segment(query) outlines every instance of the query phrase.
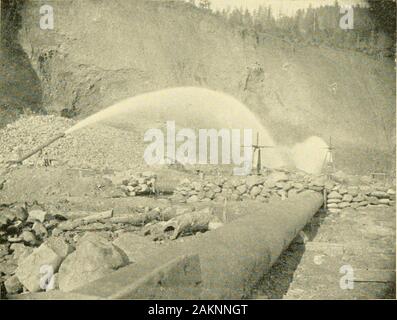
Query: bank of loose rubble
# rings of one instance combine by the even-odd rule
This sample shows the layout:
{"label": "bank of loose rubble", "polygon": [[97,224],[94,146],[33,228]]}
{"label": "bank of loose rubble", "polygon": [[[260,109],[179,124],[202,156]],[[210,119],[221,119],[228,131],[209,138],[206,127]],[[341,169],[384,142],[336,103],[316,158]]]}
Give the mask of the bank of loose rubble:
{"label": "bank of loose rubble", "polygon": [[[88,282],[99,278],[129,263],[134,263],[166,240],[174,240],[182,236],[208,231],[222,226],[223,222],[214,214],[210,201],[216,202],[253,200],[262,202],[280,201],[306,190],[312,190],[323,193],[327,200],[326,205],[329,212],[336,213],[348,207],[358,209],[370,206],[395,206],[395,190],[388,184],[378,182],[367,177],[355,178],[356,186],[348,176],[335,175],[331,181],[323,176],[314,176],[299,172],[290,172],[286,170],[269,170],[260,176],[236,177],[207,176],[195,179],[185,179],[176,186],[173,194],[169,198],[173,204],[169,206],[137,208],[134,213],[114,215],[112,210],[101,212],[54,212],[47,210],[41,204],[23,204],[3,205],[0,210],[0,270],[7,294],[16,294],[25,291],[34,292],[52,289],[72,290]],[[155,173],[147,172],[134,174],[129,171],[112,176],[113,188],[121,190],[125,198],[140,195],[156,196],[162,193],[156,187],[157,178]],[[197,202],[207,202],[209,205],[198,211],[188,205]]]}
{"label": "bank of loose rubble", "polygon": [[[145,196],[167,198],[167,205],[155,207],[136,207],[132,212],[116,214],[111,210],[100,212],[62,212],[38,203],[0,204],[0,283],[4,286],[1,291],[10,295],[28,292],[59,289],[69,291],[95,280],[128,264],[137,262],[151,252],[168,241],[178,241],[181,237],[222,227],[225,222],[214,213],[214,204],[250,200],[260,202],[281,201],[307,190],[321,192],[325,198],[327,211],[337,213],[346,208],[361,209],[374,206],[395,206],[395,190],[393,182],[380,182],[368,177],[348,176],[339,171],[329,179],[324,176],[314,176],[299,171],[279,170],[264,170],[261,176],[252,175],[247,177],[191,175],[176,185],[159,183],[156,173],[126,170],[103,176],[111,180],[111,188],[118,197],[128,197]],[[55,117],[24,118],[2,130],[0,137],[0,164],[17,157],[73,125],[73,121]],[[106,167],[100,153],[105,151],[94,147],[97,137],[86,132],[76,137],[87,141],[82,148],[75,136],[56,143],[43,154],[38,155],[28,161],[26,165],[40,165],[42,160],[61,159],[69,165],[81,168],[82,158],[94,161],[87,167],[102,168]],[[199,209],[195,209],[194,204],[204,203]],[[0,194],[3,187],[0,176]],[[123,160],[117,159],[124,169]],[[135,162],[130,157],[124,161]],[[110,134],[109,141],[115,137]]]}

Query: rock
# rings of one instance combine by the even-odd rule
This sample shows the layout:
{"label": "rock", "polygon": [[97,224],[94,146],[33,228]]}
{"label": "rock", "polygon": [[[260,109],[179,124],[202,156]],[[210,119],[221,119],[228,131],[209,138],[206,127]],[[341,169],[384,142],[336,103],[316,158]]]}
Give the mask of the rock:
{"label": "rock", "polygon": [[338,208],[338,204],[336,203],[329,203],[328,205],[327,203],[327,208]]}
{"label": "rock", "polygon": [[297,189],[291,189],[289,190],[288,191],[288,197],[291,197],[297,194],[298,193]]}
{"label": "rock", "polygon": [[49,237],[45,242],[46,245],[53,250],[56,254],[64,259],[65,258],[71,253],[74,251],[74,248],[63,239],[59,237]]}
{"label": "rock", "polygon": [[48,234],[47,230],[41,222],[36,221],[33,225],[32,227],[32,231],[34,231],[35,235],[41,238],[43,238],[47,236]]}
{"label": "rock", "polygon": [[298,190],[302,190],[304,189],[304,185],[301,183],[293,183],[293,188],[297,189]]}
{"label": "rock", "polygon": [[346,174],[342,171],[339,171],[333,174],[333,176],[334,180],[338,182],[338,183],[342,183],[346,182],[348,178]]}
{"label": "rock", "polygon": [[371,184],[372,180],[373,179],[369,176],[361,176],[360,179],[361,182],[365,184]]}
{"label": "rock", "polygon": [[342,195],[339,193],[335,191],[332,191],[332,192],[328,194],[327,198],[330,199],[342,199]]}
{"label": "rock", "polygon": [[342,200],[340,199],[327,199],[327,204],[338,203],[342,202]]}
{"label": "rock", "polygon": [[16,219],[24,222],[25,221],[28,219],[28,213],[27,209],[23,206],[18,206],[20,207],[14,208],[15,214]]}
{"label": "rock", "polygon": [[23,222],[21,221],[17,221],[7,227],[6,230],[6,232],[10,235],[14,235],[20,233],[21,230],[23,226]]}
{"label": "rock", "polygon": [[7,292],[6,291],[5,285],[4,284],[4,280],[3,282],[0,278],[0,300],[6,299]]}
{"label": "rock", "polygon": [[366,205],[368,205],[368,201],[362,201],[358,203],[358,207],[368,206]]}
{"label": "rock", "polygon": [[376,197],[380,199],[387,198],[389,198],[389,194],[383,191],[380,191],[379,190],[371,192],[370,196],[371,194],[371,196]]}
{"label": "rock", "polygon": [[286,185],[286,183],[284,182],[277,182],[275,185],[276,188],[279,189],[284,189]]}
{"label": "rock", "polygon": [[347,189],[349,194],[353,196],[353,197],[357,196],[359,192],[359,188],[355,186],[349,186]]}
{"label": "rock", "polygon": [[[208,230],[210,231],[215,230],[224,226],[224,223],[217,221],[212,221],[210,222],[209,222],[208,226]],[[259,198],[258,196],[257,200]]]}
{"label": "rock", "polygon": [[335,185],[336,184],[332,181],[328,180],[324,183],[324,188],[329,191],[333,189]]}
{"label": "rock", "polygon": [[59,286],[60,290],[68,292],[78,288],[88,283],[103,277],[128,263],[128,258],[123,252],[103,237],[96,234],[87,234],[79,240],[76,250],[67,257],[62,264],[59,270]]}
{"label": "rock", "polygon": [[188,203],[194,203],[199,201],[199,197],[196,195],[194,195],[190,197],[185,201]]}
{"label": "rock", "polygon": [[363,195],[362,194],[358,194],[357,196],[353,198],[353,202],[361,202],[366,200],[366,197]]}
{"label": "rock", "polygon": [[255,197],[261,193],[261,189],[259,187],[255,186],[251,189],[250,195],[253,197]]}
{"label": "rock", "polygon": [[9,245],[7,244],[0,244],[0,259],[5,256],[9,254]]}
{"label": "rock", "polygon": [[267,177],[266,181],[268,181],[272,183],[274,183],[288,181],[288,175],[284,172],[273,172]]}
{"label": "rock", "polygon": [[316,177],[313,181],[312,179],[311,185],[314,186],[320,187],[324,187],[324,186],[326,182],[326,177]]}
{"label": "rock", "polygon": [[42,223],[48,219],[49,219],[49,215],[48,213],[44,211],[39,209],[35,209],[28,212],[28,220],[31,221],[38,221]]}
{"label": "rock", "polygon": [[32,248],[20,243],[15,243],[10,246],[10,250],[13,251],[13,256],[18,262],[18,264],[24,259],[28,256],[33,252],[33,249]]}
{"label": "rock", "polygon": [[26,230],[21,233],[20,238],[24,243],[34,246],[37,242],[36,237],[32,232]]}
{"label": "rock", "polygon": [[203,187],[202,184],[202,183],[195,181],[191,183],[192,188],[197,191],[201,191]]}
{"label": "rock", "polygon": [[16,271],[16,275],[21,283],[31,292],[37,292],[45,289],[45,285],[43,282],[44,278],[43,278],[46,274],[50,273],[55,274],[63,260],[63,258],[45,244],[42,244],[39,248],[35,249],[31,254],[20,262],[18,267]]}
{"label": "rock", "polygon": [[154,252],[159,247],[155,243],[147,238],[130,232],[127,232],[120,235],[117,239],[113,241],[113,245],[120,249],[126,254],[130,263],[134,263],[138,262]]}
{"label": "rock", "polygon": [[338,207],[342,209],[350,206],[350,203],[346,202],[342,202],[338,204]]}
{"label": "rock", "polygon": [[7,292],[7,294],[17,294],[22,292],[23,288],[23,287],[18,278],[16,275],[13,275],[4,282],[5,288]]}
{"label": "rock", "polygon": [[352,202],[353,198],[353,196],[349,194],[345,194],[344,196],[343,194],[342,202]]}
{"label": "rock", "polygon": [[280,195],[281,199],[281,200],[285,200],[287,197],[287,192],[284,190],[277,190],[277,194]]}
{"label": "rock", "polygon": [[5,230],[9,224],[10,222],[9,218],[1,214],[1,211],[0,213],[0,230]]}
{"label": "rock", "polygon": [[283,190],[287,192],[293,188],[292,183],[288,181],[289,182],[284,183],[284,185]]}
{"label": "rock", "polygon": [[251,175],[246,178],[246,184],[250,190],[253,186],[256,186],[264,183],[265,182],[265,178],[263,176]]}
{"label": "rock", "polygon": [[63,230],[62,230],[58,228],[54,228],[51,233],[51,235],[57,237],[62,234]]}
{"label": "rock", "polygon": [[247,187],[246,185],[243,185],[239,186],[236,188],[240,195],[241,195],[247,192]]}
{"label": "rock", "polygon": [[372,190],[372,188],[368,186],[360,186],[359,188],[361,193],[365,195],[370,195],[370,194]]}
{"label": "rock", "polygon": [[379,199],[377,197],[371,196],[367,198],[367,201],[370,203],[368,204],[375,205],[379,204]]}

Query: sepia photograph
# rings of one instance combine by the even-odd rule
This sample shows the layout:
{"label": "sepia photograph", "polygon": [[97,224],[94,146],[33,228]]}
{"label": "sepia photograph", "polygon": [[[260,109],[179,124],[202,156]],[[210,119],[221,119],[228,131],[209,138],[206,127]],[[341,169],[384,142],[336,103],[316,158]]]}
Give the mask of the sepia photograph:
{"label": "sepia photograph", "polygon": [[[396,0],[0,0],[0,305],[7,300],[121,300],[146,302],[142,314],[178,318],[197,315],[248,316],[252,303],[289,300],[396,300]],[[188,307],[176,301],[190,301]]]}

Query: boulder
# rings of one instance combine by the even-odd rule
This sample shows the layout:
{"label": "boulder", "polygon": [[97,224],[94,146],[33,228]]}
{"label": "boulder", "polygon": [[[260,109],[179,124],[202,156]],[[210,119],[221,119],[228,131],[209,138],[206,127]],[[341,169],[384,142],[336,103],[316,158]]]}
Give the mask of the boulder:
{"label": "boulder", "polygon": [[350,206],[350,203],[346,202],[342,202],[338,204],[338,207],[342,209]]}
{"label": "boulder", "polygon": [[261,193],[261,189],[259,187],[255,186],[251,189],[250,194],[253,197],[255,197]]}
{"label": "boulder", "polygon": [[332,191],[332,192],[328,194],[327,198],[330,199],[342,199],[342,195],[339,193],[335,191]]}
{"label": "boulder", "polygon": [[368,204],[375,205],[379,204],[379,199],[377,197],[371,196],[367,198],[367,201],[370,203]]}
{"label": "boulder", "polygon": [[147,256],[153,253],[158,247],[155,242],[152,241],[147,238],[130,232],[127,232],[120,235],[117,239],[113,241],[113,245],[120,249],[120,250],[126,254],[130,263],[135,263],[143,259]]}
{"label": "boulder", "polygon": [[368,201],[362,201],[358,203],[358,207],[368,206],[366,205],[368,205]]}
{"label": "boulder", "polygon": [[34,210],[29,211],[28,216],[29,214],[28,219],[30,221],[38,221],[42,223],[50,218],[48,213],[44,211],[39,209],[36,209]]}
{"label": "boulder", "polygon": [[193,195],[189,197],[186,201],[188,203],[194,203],[199,201],[199,197],[197,195]]}
{"label": "boulder", "polygon": [[293,187],[298,190],[302,190],[304,189],[304,185],[302,183],[296,182],[298,183],[293,183]]}
{"label": "boulder", "polygon": [[347,181],[348,180],[348,176],[342,171],[339,171],[333,174],[333,178],[336,182],[341,183],[343,183]]}
{"label": "boulder", "polygon": [[21,283],[16,275],[13,275],[4,282],[4,285],[7,292],[7,294],[17,294],[22,292],[23,288],[23,287]]}
{"label": "boulder", "polygon": [[53,250],[44,243],[38,248],[34,250],[31,254],[21,261],[16,271],[16,275],[21,283],[31,292],[37,292],[45,289],[42,282],[43,276],[43,270],[52,270],[52,274],[55,274],[64,258],[60,256]]}
{"label": "boulder", "polygon": [[345,202],[352,202],[353,198],[354,197],[350,194],[347,194],[343,195],[342,201]]}
{"label": "boulder", "polygon": [[242,186],[238,186],[237,189],[237,190],[239,193],[241,195],[247,192],[247,186],[245,185],[240,185]]}
{"label": "boulder", "polygon": [[311,183],[312,186],[323,187],[325,186],[325,184],[327,181],[326,177],[317,177],[313,179]]}
{"label": "boulder", "polygon": [[0,244],[0,259],[5,256],[9,254],[9,245],[7,244]]}
{"label": "boulder", "polygon": [[342,199],[327,199],[327,204],[338,203],[342,202]]}
{"label": "boulder", "polygon": [[30,231],[25,230],[21,233],[20,238],[25,243],[34,246],[37,242],[36,236]]}
{"label": "boulder", "polygon": [[0,230],[5,230],[9,224],[10,223],[10,219],[7,217],[1,214],[0,215]]}
{"label": "boulder", "polygon": [[389,205],[390,201],[389,199],[379,199],[379,204],[384,204]]}
{"label": "boulder", "polygon": [[279,189],[284,189],[286,185],[286,183],[284,182],[277,182],[275,185],[276,188]]}
{"label": "boulder", "polygon": [[118,248],[111,243],[105,238],[95,234],[87,234],[80,239],[75,251],[66,258],[59,269],[59,286],[60,290],[68,292],[78,288],[88,283],[103,277],[108,274],[127,264],[128,260],[127,256]]}
{"label": "boulder", "polygon": [[336,203],[329,203],[331,204],[327,204],[327,208],[338,208],[338,204]]}
{"label": "boulder", "polygon": [[47,230],[41,222],[36,221],[33,225],[32,227],[32,231],[34,231],[35,235],[41,238],[43,238],[47,236],[48,234]]}
{"label": "boulder", "polygon": [[365,184],[371,184],[373,179],[369,176],[361,176],[360,179],[361,182]]}
{"label": "boulder", "polygon": [[357,196],[359,192],[359,188],[356,186],[349,186],[347,189],[349,194],[353,196],[353,197]]}
{"label": "boulder", "polygon": [[324,183],[324,188],[329,191],[333,189],[335,185],[336,184],[332,181],[328,180]]}
{"label": "boulder", "polygon": [[372,188],[368,186],[360,186],[359,188],[361,193],[365,195],[370,195],[371,191],[372,193]]}
{"label": "boulder", "polygon": [[14,259],[18,261],[18,265],[20,260],[21,261],[31,254],[33,251],[33,249],[32,248],[20,243],[15,243],[10,246],[10,250],[13,251],[13,255]]}
{"label": "boulder", "polygon": [[288,176],[285,172],[281,172],[281,171],[279,172],[273,172],[267,177],[267,181],[274,183],[288,181]]}
{"label": "boulder", "polygon": [[71,253],[74,251],[74,247],[73,247],[60,237],[51,237],[46,240],[45,244],[57,253],[60,257],[65,258]]}
{"label": "boulder", "polygon": [[366,197],[364,195],[360,194],[359,194],[353,198],[353,202],[361,202],[366,200]]}
{"label": "boulder", "polygon": [[390,195],[386,192],[377,190],[378,191],[375,191],[371,192],[371,196],[376,197],[380,199],[389,198]]}
{"label": "boulder", "polygon": [[256,186],[264,183],[265,182],[265,178],[263,176],[251,175],[246,178],[246,184],[250,189],[254,186]]}
{"label": "boulder", "polygon": [[297,189],[291,189],[289,190],[288,191],[288,197],[290,197],[296,195],[298,193]]}

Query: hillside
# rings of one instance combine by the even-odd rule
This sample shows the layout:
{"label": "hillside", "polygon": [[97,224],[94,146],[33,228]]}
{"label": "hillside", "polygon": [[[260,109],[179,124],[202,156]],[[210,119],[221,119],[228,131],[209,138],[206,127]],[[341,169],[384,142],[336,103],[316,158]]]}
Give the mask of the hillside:
{"label": "hillside", "polygon": [[22,12],[22,27],[19,34],[19,40],[40,80],[43,93],[43,106],[48,112],[59,114],[64,108],[77,113],[77,118],[81,119],[125,98],[142,93],[169,87],[188,86],[198,86],[228,93],[244,103],[254,112],[278,144],[292,145],[314,135],[327,140],[332,136],[336,149],[337,166],[348,171],[389,171],[394,168],[395,140],[395,82],[393,61],[376,61],[360,53],[313,47],[298,47],[294,50],[284,42],[271,37],[264,39],[264,44],[259,46],[250,37],[243,39],[237,30],[231,29],[227,23],[208,12],[180,2],[134,1],[88,1],[67,0],[45,2],[53,5],[56,16],[55,31],[38,29],[38,7],[41,1],[29,1]]}

